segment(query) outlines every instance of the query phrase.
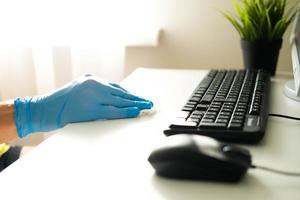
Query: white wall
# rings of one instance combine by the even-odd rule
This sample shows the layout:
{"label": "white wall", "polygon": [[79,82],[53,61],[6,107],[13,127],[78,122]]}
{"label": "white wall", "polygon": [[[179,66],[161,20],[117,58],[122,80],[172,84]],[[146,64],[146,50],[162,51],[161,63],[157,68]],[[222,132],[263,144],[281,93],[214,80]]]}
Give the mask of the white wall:
{"label": "white wall", "polygon": [[[127,74],[137,67],[143,66],[154,67],[189,68],[221,68],[232,67],[241,68],[243,65],[240,43],[240,38],[238,34],[231,25],[220,13],[219,10],[232,10],[231,1],[219,0],[152,0],[152,6],[148,8],[147,18],[152,20],[149,24],[160,27],[164,30],[160,43],[158,47],[131,46],[126,49],[126,57],[125,62]],[[278,70],[287,72],[291,72],[291,63],[289,46],[288,41],[289,31],[285,35],[284,41],[279,60],[278,66]]]}

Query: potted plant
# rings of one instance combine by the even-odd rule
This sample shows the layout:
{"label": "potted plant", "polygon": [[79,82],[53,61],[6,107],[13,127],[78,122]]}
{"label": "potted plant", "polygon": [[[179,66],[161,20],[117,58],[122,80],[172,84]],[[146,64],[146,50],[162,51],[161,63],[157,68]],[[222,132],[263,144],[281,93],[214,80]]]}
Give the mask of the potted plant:
{"label": "potted plant", "polygon": [[296,6],[291,6],[291,8],[287,9],[287,0],[240,0],[238,1],[233,1],[233,5],[237,15],[230,12],[223,12],[223,15],[226,17],[239,33],[241,38],[241,45],[243,53],[244,63],[245,67],[248,68],[255,69],[262,68],[270,72],[271,75],[275,76],[276,67],[280,49],[282,44],[282,36],[298,11],[298,0]]}

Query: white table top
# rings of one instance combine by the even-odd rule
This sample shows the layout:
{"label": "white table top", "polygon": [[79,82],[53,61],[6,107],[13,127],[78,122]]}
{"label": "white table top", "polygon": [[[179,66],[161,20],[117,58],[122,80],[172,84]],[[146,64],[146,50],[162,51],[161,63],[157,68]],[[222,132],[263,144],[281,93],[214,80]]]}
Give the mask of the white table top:
{"label": "white table top", "polygon": [[[68,125],[40,145],[27,155],[16,162],[0,174],[0,195],[1,199],[116,199],[128,199],[132,200],[151,199],[157,200],[164,199],[176,200],[183,199],[195,200],[204,199],[266,199],[300,199],[300,178],[285,177],[258,170],[251,170],[238,184],[195,181],[179,181],[162,178],[155,175],[153,169],[147,160],[148,156],[152,149],[160,140],[164,139],[163,130],[169,125],[170,119],[175,116],[194,88],[206,74],[208,70],[168,70],[139,68],[122,82],[123,86],[133,93],[153,100],[156,106],[156,113],[133,119],[91,122]],[[256,145],[248,146],[253,154],[253,163],[294,171],[300,171],[300,122],[296,121],[270,117],[265,138],[262,142]],[[287,98],[283,94],[283,87],[285,80],[273,79],[270,112],[296,116],[300,116],[300,104]]]}

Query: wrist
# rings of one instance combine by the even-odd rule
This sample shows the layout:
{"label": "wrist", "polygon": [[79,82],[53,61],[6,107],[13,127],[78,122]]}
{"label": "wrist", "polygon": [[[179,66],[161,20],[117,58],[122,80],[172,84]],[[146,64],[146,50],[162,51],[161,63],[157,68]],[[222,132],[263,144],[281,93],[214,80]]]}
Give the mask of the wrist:
{"label": "wrist", "polygon": [[19,138],[22,138],[26,136],[34,130],[32,130],[31,115],[30,108],[31,98],[27,97],[25,98],[16,98],[14,101],[14,116],[15,124]]}
{"label": "wrist", "polygon": [[7,142],[17,138],[17,132],[14,119],[14,103],[15,102],[11,101],[0,102],[0,144],[3,142]]}
{"label": "wrist", "polygon": [[[54,130],[61,127],[58,122],[59,121],[57,115],[59,114],[58,109],[56,104],[52,105],[47,102],[46,98],[39,96],[34,97],[16,98],[14,101],[15,122],[18,135],[21,138],[25,137],[30,134],[36,132],[45,132],[49,131]],[[53,114],[53,110],[58,112],[56,112]]]}

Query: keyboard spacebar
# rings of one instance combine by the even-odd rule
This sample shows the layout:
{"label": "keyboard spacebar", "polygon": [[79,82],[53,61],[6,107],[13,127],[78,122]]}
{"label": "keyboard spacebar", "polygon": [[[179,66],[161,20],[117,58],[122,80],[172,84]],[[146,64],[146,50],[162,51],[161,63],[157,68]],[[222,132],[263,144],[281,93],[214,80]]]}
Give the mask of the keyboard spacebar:
{"label": "keyboard spacebar", "polygon": [[174,129],[196,129],[197,127],[197,123],[195,122],[188,122],[182,119],[183,120],[179,119],[176,119],[170,126],[169,128]]}

